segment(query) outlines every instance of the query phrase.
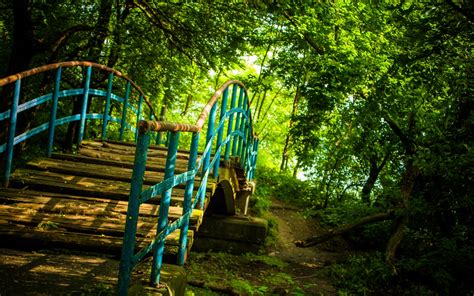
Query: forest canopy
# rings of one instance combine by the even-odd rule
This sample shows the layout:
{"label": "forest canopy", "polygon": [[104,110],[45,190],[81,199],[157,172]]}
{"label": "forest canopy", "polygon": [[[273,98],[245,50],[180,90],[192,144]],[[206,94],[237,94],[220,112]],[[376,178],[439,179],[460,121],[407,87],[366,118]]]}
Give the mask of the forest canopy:
{"label": "forest canopy", "polygon": [[[337,213],[333,226],[352,223],[366,216],[388,213],[384,222],[360,232],[361,244],[370,245],[372,252],[383,252],[390,283],[407,288],[415,281],[419,292],[446,294],[467,294],[473,291],[473,179],[474,101],[472,93],[474,4],[470,1],[321,1],[252,1],[247,3],[138,1],[134,0],[58,1],[15,0],[0,2],[0,77],[57,61],[84,60],[96,62],[118,69],[127,75],[147,93],[156,109],[168,120],[193,121],[213,90],[227,79],[235,78],[244,82],[249,90],[255,129],[261,140],[257,174],[264,177],[279,176],[274,185],[292,184],[283,197],[308,206],[310,215]],[[1,100],[0,112],[8,110],[10,101]],[[297,176],[305,180],[301,186],[299,181],[288,176]]]}

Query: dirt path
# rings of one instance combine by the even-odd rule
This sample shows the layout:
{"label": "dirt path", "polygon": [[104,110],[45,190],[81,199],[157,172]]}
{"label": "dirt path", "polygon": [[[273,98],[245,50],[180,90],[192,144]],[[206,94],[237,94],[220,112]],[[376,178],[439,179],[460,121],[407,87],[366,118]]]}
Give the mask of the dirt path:
{"label": "dirt path", "polygon": [[310,295],[337,295],[337,291],[332,287],[323,270],[328,266],[342,260],[346,255],[344,248],[343,243],[337,242],[330,245],[326,244],[307,248],[300,248],[295,246],[293,242],[316,235],[321,232],[320,226],[314,221],[305,219],[302,214],[300,209],[277,200],[273,200],[270,210],[271,214],[278,224],[278,232],[277,245],[270,250],[270,255],[289,263],[289,272],[295,281],[299,283],[301,288]]}

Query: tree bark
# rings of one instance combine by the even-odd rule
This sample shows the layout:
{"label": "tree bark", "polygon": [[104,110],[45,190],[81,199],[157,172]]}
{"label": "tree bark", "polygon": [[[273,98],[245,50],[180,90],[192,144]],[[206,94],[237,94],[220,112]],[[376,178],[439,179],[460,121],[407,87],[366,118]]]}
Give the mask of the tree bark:
{"label": "tree bark", "polygon": [[[109,28],[113,4],[113,0],[101,0],[99,8],[99,15],[87,45],[88,50],[89,49],[85,58],[92,61],[100,63],[101,61],[101,56],[105,40],[109,34]],[[63,147],[64,150],[69,151],[72,149],[73,143],[75,143],[77,139],[79,126],[77,121],[69,123]],[[82,96],[77,96],[74,101],[72,115],[77,114],[80,112],[82,104]],[[89,110],[92,100],[88,100],[87,110]],[[99,79],[95,81],[103,81]]]}
{"label": "tree bark", "polygon": [[287,170],[287,166],[289,155],[289,148],[291,137],[291,133],[290,131],[292,127],[293,123],[293,119],[297,112],[299,101],[300,91],[300,87],[298,84],[296,91],[293,102],[292,111],[292,113],[289,124],[289,129],[286,137],[282,155],[282,161],[280,167],[280,172],[283,172]]}
{"label": "tree bark", "polygon": [[327,241],[336,236],[342,235],[355,229],[368,224],[388,220],[395,219],[394,210],[390,210],[384,213],[380,213],[364,217],[352,224],[347,224],[337,228],[329,230],[328,232],[320,236],[313,237],[300,241],[294,241],[295,245],[299,247],[308,247]]}
{"label": "tree bark", "polygon": [[362,189],[362,196],[361,198],[363,202],[364,203],[370,206],[371,205],[370,196],[372,190],[376,182],[381,171],[385,165],[389,158],[389,153],[386,153],[383,160],[382,159],[382,163],[378,166],[375,157],[370,160],[371,165],[370,167],[369,176],[364,185]]}
{"label": "tree bark", "polygon": [[[394,230],[388,242],[386,247],[385,260],[387,264],[392,267],[393,270],[396,274],[396,270],[394,266],[394,260],[397,249],[403,238],[406,227],[407,229],[408,220],[408,216],[406,212],[403,212],[396,220]],[[402,206],[406,209],[408,206],[410,197],[413,190],[414,185],[419,172],[418,168],[413,164],[413,160],[408,160],[407,167],[402,179],[401,184],[401,196]]]}

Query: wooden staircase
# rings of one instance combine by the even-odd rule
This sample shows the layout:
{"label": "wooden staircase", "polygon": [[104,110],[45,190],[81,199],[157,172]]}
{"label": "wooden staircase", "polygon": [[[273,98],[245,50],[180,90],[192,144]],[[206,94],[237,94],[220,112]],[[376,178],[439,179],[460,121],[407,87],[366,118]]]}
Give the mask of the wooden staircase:
{"label": "wooden staircase", "polygon": [[[120,256],[125,224],[135,148],[133,144],[116,142],[84,141],[81,145],[76,154],[53,153],[52,158],[40,158],[29,161],[25,166],[16,170],[11,177],[11,188],[1,188],[0,193],[0,239],[4,247],[21,247],[29,249],[52,248],[65,248],[80,251],[97,252]],[[140,216],[138,225],[136,251],[149,244],[156,233],[156,229],[160,198],[159,196],[140,206]],[[163,180],[166,155],[166,148],[159,146],[150,146],[144,183],[144,189]],[[184,185],[174,187],[169,212],[169,223],[182,216],[182,203],[184,199]],[[175,262],[178,248],[179,229],[166,238],[165,261]],[[188,234],[188,252],[192,245],[194,234],[202,223],[203,210],[194,209],[192,214]],[[187,172],[188,152],[179,150],[176,163],[176,172]],[[211,180],[207,185],[205,208],[214,191],[216,183]],[[196,184],[201,180],[196,176]]]}

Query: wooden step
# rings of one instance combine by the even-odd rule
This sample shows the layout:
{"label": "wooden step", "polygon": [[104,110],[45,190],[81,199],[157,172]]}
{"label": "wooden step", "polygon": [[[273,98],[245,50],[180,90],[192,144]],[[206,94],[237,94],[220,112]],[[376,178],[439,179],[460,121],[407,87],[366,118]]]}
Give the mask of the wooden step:
{"label": "wooden step", "polygon": [[[103,217],[109,216],[114,217],[120,214],[127,214],[128,203],[124,201],[120,201],[105,199],[101,199],[79,196],[49,193],[27,190],[23,190],[8,188],[4,188],[0,194],[0,204],[5,205],[13,205],[19,208],[28,208],[37,211],[52,214],[74,214]],[[145,217],[157,218],[159,210],[159,206],[150,204],[141,204],[139,212],[140,216]],[[199,227],[202,221],[203,210],[194,209],[190,219],[190,224],[195,230]],[[169,207],[169,220],[173,221],[182,216],[182,207]]]}
{"label": "wooden step", "polygon": [[[57,159],[43,158],[33,160],[29,161],[26,165],[27,168],[32,169],[73,175],[86,177],[97,178],[126,182],[130,182],[133,169],[107,165],[103,164],[97,164],[84,162],[70,161]],[[144,184],[149,185],[154,185],[162,181],[164,177],[164,172],[146,171],[145,176]],[[209,183],[207,187],[207,191],[213,191],[214,187],[214,183]],[[200,186],[200,178],[196,176],[195,187]],[[177,185],[178,188],[185,188],[186,184],[185,183]]]}
{"label": "wooden step", "polygon": [[[106,148],[81,148],[78,152],[79,155],[95,158],[111,160],[122,162],[134,163],[134,154],[125,154],[121,151],[113,150]],[[147,164],[149,163],[160,167],[165,168],[166,160],[165,158],[153,157],[147,157]],[[188,161],[181,159],[177,159],[175,165],[175,170],[182,172],[187,171]]]}
{"label": "wooden step", "polygon": [[[119,237],[72,232],[68,232],[53,229],[43,230],[36,227],[27,226],[19,224],[13,224],[0,220],[0,238],[3,247],[15,248],[17,247],[29,249],[44,249],[61,248],[75,250],[83,252],[89,252],[109,254],[120,257],[123,239]],[[176,256],[178,252],[179,229],[168,236],[165,245],[165,252],[163,260],[170,263],[176,263]],[[135,253],[147,246],[152,239],[138,238],[135,247]],[[188,231],[188,239],[187,252],[189,252],[194,241],[194,235],[192,231]]]}
{"label": "wooden step", "polygon": [[[53,194],[45,194],[33,191],[12,189],[5,189],[0,194],[0,235],[2,242],[16,240],[32,239],[36,241],[41,241],[49,247],[57,245],[69,245],[80,250],[84,247],[92,250],[97,246],[109,253],[119,254],[121,245],[126,217],[126,202],[121,202],[98,200],[92,198]],[[157,217],[158,207],[146,204],[141,206],[137,232],[138,248],[143,247],[145,243],[149,243],[156,234]],[[190,222],[190,230],[188,234],[191,247],[194,231],[202,221],[202,211],[194,209]],[[179,240],[179,230],[166,238],[166,244],[170,254],[176,254]],[[182,208],[170,207],[170,222],[180,217],[182,212]],[[56,243],[48,244],[50,239]]]}
{"label": "wooden step", "polygon": [[[106,141],[105,142],[99,141],[84,141],[81,143],[81,147],[87,147],[104,148],[122,152],[123,153],[131,155],[135,155],[136,145],[131,143],[129,144],[125,144],[120,142],[116,142]],[[166,158],[167,153],[168,149],[165,147],[157,146],[160,148],[153,148],[151,147],[148,149],[147,156],[150,157]],[[177,156],[178,159],[182,159],[189,160],[189,151],[178,151]]]}
{"label": "wooden step", "polygon": [[[122,182],[104,179],[62,174],[46,171],[42,171],[26,169],[18,169],[11,175],[11,183],[14,188],[26,188],[35,190],[86,196],[127,201],[129,196],[130,183],[126,182]],[[171,205],[178,205],[184,201],[184,189],[180,188],[174,188],[172,192]],[[159,203],[160,195],[148,201],[155,204]],[[206,198],[210,198],[211,192],[206,192]],[[144,185],[143,190],[150,186]]]}

